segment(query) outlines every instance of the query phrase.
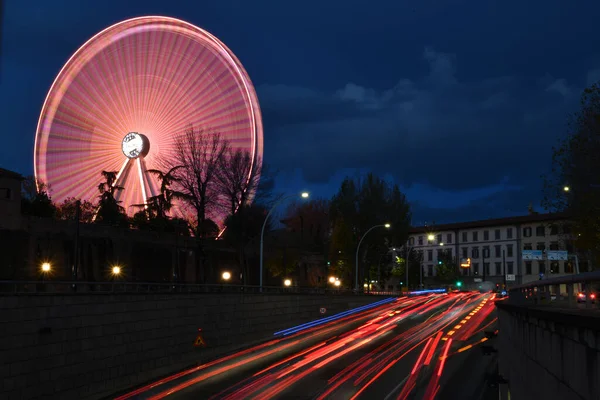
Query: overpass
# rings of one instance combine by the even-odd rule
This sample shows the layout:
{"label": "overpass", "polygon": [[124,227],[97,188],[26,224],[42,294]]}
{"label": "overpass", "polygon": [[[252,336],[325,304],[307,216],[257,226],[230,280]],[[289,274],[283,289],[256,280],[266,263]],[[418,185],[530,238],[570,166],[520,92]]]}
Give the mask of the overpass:
{"label": "overpass", "polygon": [[589,273],[546,279],[510,288],[508,299],[497,303],[497,309],[499,328],[497,349],[498,353],[500,382],[500,399],[524,400],[539,399],[565,399],[582,400],[600,399],[600,302],[595,298],[600,280],[600,270]]}
{"label": "overpass", "polygon": [[[335,289],[267,287],[224,285],[208,285],[107,282],[4,281],[0,283],[0,399],[56,398],[67,399],[98,399],[198,364],[234,351],[250,344],[272,339],[275,332],[303,323],[352,309],[359,309],[391,297],[393,293],[374,295],[359,294]],[[199,328],[206,347],[194,347]]]}

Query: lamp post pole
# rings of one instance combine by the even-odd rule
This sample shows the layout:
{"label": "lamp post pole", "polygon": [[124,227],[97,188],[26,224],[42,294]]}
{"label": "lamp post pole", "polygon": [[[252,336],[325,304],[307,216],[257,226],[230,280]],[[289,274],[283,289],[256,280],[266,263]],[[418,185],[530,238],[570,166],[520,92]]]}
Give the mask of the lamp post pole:
{"label": "lamp post pole", "polygon": [[[267,222],[269,218],[272,213],[277,207],[279,205],[285,201],[292,198],[296,197],[296,195],[289,195],[282,198],[276,202],[268,213],[263,223],[261,231],[260,249],[260,253],[259,286],[262,292],[263,282],[263,258],[264,238],[264,234]],[[309,196],[308,192],[304,192],[300,194],[302,198],[308,198]]]}
{"label": "lamp post pole", "polygon": [[355,289],[357,293],[359,289],[358,284],[358,270],[359,272],[358,264],[359,250],[362,242],[369,232],[376,228],[381,227],[390,228],[390,224],[381,224],[370,227],[361,238],[358,244],[355,257]]}

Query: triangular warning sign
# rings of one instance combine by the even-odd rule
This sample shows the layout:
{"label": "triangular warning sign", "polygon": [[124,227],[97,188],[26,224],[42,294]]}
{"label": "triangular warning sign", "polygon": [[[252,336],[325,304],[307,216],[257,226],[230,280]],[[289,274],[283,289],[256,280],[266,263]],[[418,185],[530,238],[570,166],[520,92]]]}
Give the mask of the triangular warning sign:
{"label": "triangular warning sign", "polygon": [[197,347],[204,347],[205,345],[205,343],[203,339],[200,334],[199,334],[196,339],[194,343],[194,346]]}

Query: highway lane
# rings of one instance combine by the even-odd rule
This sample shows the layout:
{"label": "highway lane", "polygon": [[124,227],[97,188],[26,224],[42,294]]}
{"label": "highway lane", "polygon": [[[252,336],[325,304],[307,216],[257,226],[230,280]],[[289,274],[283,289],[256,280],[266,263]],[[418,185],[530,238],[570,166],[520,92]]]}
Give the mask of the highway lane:
{"label": "highway lane", "polygon": [[459,360],[485,340],[484,331],[494,329],[493,294],[453,293],[394,299],[373,309],[355,311],[315,326],[309,324],[280,333],[272,340],[164,379],[120,397],[120,400],[132,398],[219,399],[345,399],[372,398],[393,399],[432,398],[444,392],[442,386],[452,385],[445,375],[456,378],[465,364]]}

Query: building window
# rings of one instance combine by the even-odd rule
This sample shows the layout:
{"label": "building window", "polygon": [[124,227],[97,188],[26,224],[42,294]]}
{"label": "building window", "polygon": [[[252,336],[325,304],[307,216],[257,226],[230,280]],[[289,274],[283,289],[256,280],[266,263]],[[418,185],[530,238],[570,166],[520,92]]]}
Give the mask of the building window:
{"label": "building window", "polygon": [[495,245],[495,257],[501,257],[501,245]]}
{"label": "building window", "polygon": [[495,240],[500,240],[501,238],[501,231],[500,229],[496,229],[495,232]]}
{"label": "building window", "polygon": [[428,265],[428,276],[433,276],[433,265]]}
{"label": "building window", "polygon": [[541,226],[536,227],[536,236],[539,237],[544,237],[545,235],[545,228],[543,225]]}
{"label": "building window", "polygon": [[12,198],[11,194],[11,190],[10,188],[6,188],[5,191],[5,197],[6,199],[10,199]]}
{"label": "building window", "polygon": [[512,262],[507,262],[507,274],[514,274],[513,265],[515,264],[511,261]]}
{"label": "building window", "polygon": [[438,245],[439,243],[443,243],[442,235],[440,234],[438,234],[436,238],[437,240]]}
{"label": "building window", "polygon": [[570,234],[572,230],[570,225],[568,224],[564,224],[562,227],[563,233],[566,234]]}
{"label": "building window", "polygon": [[472,258],[479,258],[479,249],[478,247],[474,247],[473,249],[472,247]]}
{"label": "building window", "polygon": [[489,246],[484,246],[482,250],[482,257],[485,258],[489,258],[490,256],[490,250]]}
{"label": "building window", "polygon": [[414,238],[415,237],[410,237],[409,241],[409,245],[413,246],[415,241]]}
{"label": "building window", "polygon": [[497,276],[498,276],[502,275],[502,270],[501,272],[502,267],[501,266],[501,262],[496,262],[495,265],[495,272]]}
{"label": "building window", "polygon": [[542,250],[543,252],[546,248],[545,243],[543,242],[538,242],[536,248],[538,250]]}
{"label": "building window", "polygon": [[489,240],[489,231],[485,230],[483,233],[483,236],[484,240],[487,240],[485,241]]}
{"label": "building window", "polygon": [[550,224],[550,235],[558,235],[558,226],[556,224],[552,224],[551,226]]}
{"label": "building window", "polygon": [[462,232],[462,242],[466,242],[468,241],[467,232]]}
{"label": "building window", "polygon": [[573,264],[569,261],[565,261],[563,266],[565,273],[573,273],[574,271]]}
{"label": "building window", "polygon": [[468,258],[468,248],[466,247],[464,247],[461,249],[462,253],[462,258]]}
{"label": "building window", "polygon": [[488,262],[484,263],[483,262],[483,266],[485,273],[486,276],[490,276],[490,263],[486,263]]}
{"label": "building window", "polygon": [[507,257],[513,257],[513,245],[511,244],[509,244],[505,247],[507,247]]}
{"label": "building window", "polygon": [[554,261],[550,263],[550,273],[552,274],[556,274],[560,273],[559,267],[559,263],[556,261]]}
{"label": "building window", "polygon": [[555,241],[550,243],[549,248],[551,250],[559,250],[559,243]]}
{"label": "building window", "polygon": [[423,259],[423,250],[418,250],[417,253],[418,255],[418,259],[420,263]]}
{"label": "building window", "polygon": [[511,228],[507,228],[507,239],[512,239],[513,235],[513,229]]}
{"label": "building window", "polygon": [[448,233],[450,234],[447,234],[447,243],[452,243],[453,237],[452,239],[452,234]]}
{"label": "building window", "polygon": [[428,254],[427,252],[428,256],[427,261],[432,261],[433,259],[433,250],[428,250]]}
{"label": "building window", "polygon": [[472,232],[472,240],[476,242],[477,240],[478,242],[478,233],[479,232],[476,231]]}
{"label": "building window", "polygon": [[422,246],[423,244],[423,236],[419,236],[418,239],[418,245]]}
{"label": "building window", "polygon": [[523,249],[526,250],[532,250],[532,243],[524,243],[523,245]]}
{"label": "building window", "polygon": [[546,272],[545,263],[544,261],[538,261],[539,272],[540,274],[544,274]]}
{"label": "building window", "polygon": [[442,258],[443,258],[445,254],[445,250],[440,250],[439,248],[436,252],[437,261],[438,260],[442,260]]}
{"label": "building window", "polygon": [[524,227],[523,230],[523,236],[526,237],[531,237],[532,235],[532,228],[530,227]]}
{"label": "building window", "polygon": [[475,263],[471,264],[473,265],[473,274],[475,275],[479,275],[479,263]]}
{"label": "building window", "polygon": [[532,274],[532,262],[530,261],[526,261],[525,264],[525,274],[530,275]]}

